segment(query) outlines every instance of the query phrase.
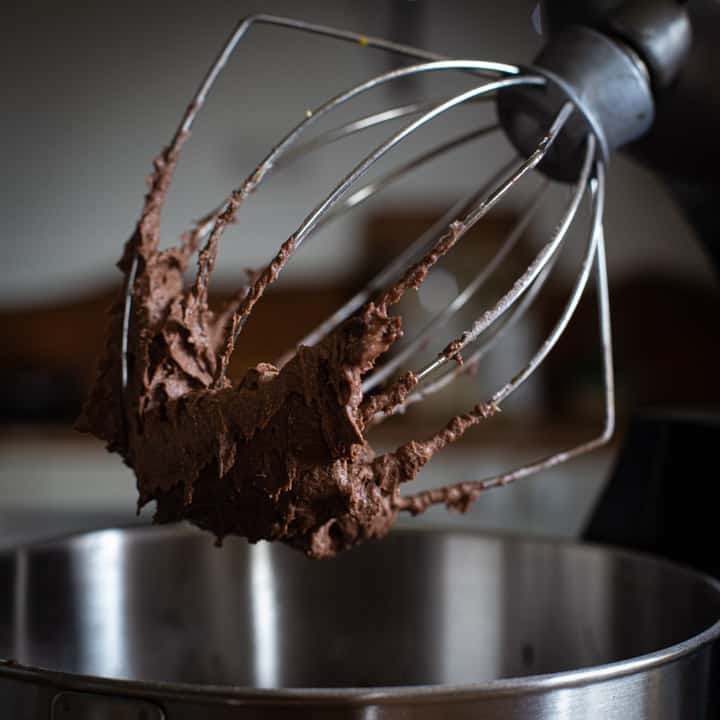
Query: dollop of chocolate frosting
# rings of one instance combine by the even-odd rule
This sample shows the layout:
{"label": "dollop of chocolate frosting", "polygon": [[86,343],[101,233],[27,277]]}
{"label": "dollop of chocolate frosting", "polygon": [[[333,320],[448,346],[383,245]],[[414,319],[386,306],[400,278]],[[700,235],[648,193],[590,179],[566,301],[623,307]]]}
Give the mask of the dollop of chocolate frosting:
{"label": "dollop of chocolate frosting", "polygon": [[[206,244],[199,254],[196,282],[187,288],[182,277],[200,242],[199,225],[175,247],[159,251],[159,217],[183,137],[156,159],[143,212],[119,264],[125,276],[125,289],[112,309],[108,337],[95,382],[77,427],[104,440],[136,473],[140,507],[156,501],[155,522],[164,523],[185,519],[215,534],[220,541],[229,534],[288,543],[312,557],[327,557],[366,539],[387,534],[400,510],[416,513],[439,501],[463,510],[480,491],[471,484],[402,497],[399,486],[412,480],[433,454],[497,408],[482,404],[455,418],[428,440],[408,442],[393,452],[377,456],[364,436],[372,420],[399,407],[418,381],[410,372],[384,391],[365,398],[361,379],[401,335],[401,320],[389,311],[407,289],[419,286],[431,266],[455,244],[461,227],[457,223],[399,280],[311,347],[301,346],[281,368],[262,362],[233,384],[224,372],[244,321],[294,249],[291,238],[264,271],[256,275],[223,312],[213,313],[208,307],[208,283],[214,265],[218,238],[225,224],[233,221],[242,197],[236,192],[218,218]],[[127,382],[123,385],[121,353],[124,324],[127,328]],[[131,293],[131,313],[124,318],[125,290]]]}

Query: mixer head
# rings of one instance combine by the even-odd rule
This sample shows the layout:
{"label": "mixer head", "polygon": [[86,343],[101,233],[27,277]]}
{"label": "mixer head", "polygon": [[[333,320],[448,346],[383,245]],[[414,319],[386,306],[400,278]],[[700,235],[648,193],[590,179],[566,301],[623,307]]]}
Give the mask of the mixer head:
{"label": "mixer head", "polygon": [[[613,436],[614,402],[610,317],[602,220],[605,194],[605,167],[610,151],[641,135],[653,120],[652,74],[629,45],[587,28],[570,28],[554,38],[539,57],[537,66],[525,68],[503,63],[448,58],[381,39],[286,18],[258,14],[239,22],[187,109],[174,138],[156,164],[156,171],[139,227],[157,220],[182,146],[220,71],[250,28],[260,25],[331,37],[412,59],[414,64],[398,68],[354,86],[310,111],[272,150],[240,186],[184,235],[181,247],[173,250],[180,266],[199,249],[198,273],[190,295],[204,302],[221,235],[246,200],[273,170],[305,153],[392,120],[410,118],[409,122],[366,155],[309,214],[265,268],[256,274],[220,317],[217,360],[204,384],[210,389],[227,386],[226,373],[235,344],[252,310],[295,252],[321,228],[370,198],[418,166],[459,145],[492,132],[496,127],[483,127],[432,148],[366,185],[360,183],[372,166],[426,124],[463,104],[494,98],[498,103],[500,123],[521,156],[498,171],[488,184],[461,200],[337,311],[299,342],[299,346],[314,346],[369,304],[393,306],[409,288],[418,287],[431,267],[527,175],[538,168],[555,180],[572,183],[570,195],[555,230],[522,274],[465,331],[442,342],[433,361],[395,376],[456,312],[474,296],[510,254],[543,205],[545,189],[536,194],[493,256],[461,293],[393,358],[362,373],[363,417],[366,425],[373,425],[444,388],[460,374],[474,368],[530,307],[563,249],[584,198],[589,198],[591,218],[582,263],[566,303],[553,328],[530,360],[489,397],[467,409],[425,443],[435,451],[454,441],[466,428],[494,415],[506,400],[532,376],[562,336],[594,271],[597,293],[605,404],[605,424],[596,438],[498,475],[392,499],[393,509],[417,513],[437,502],[464,507],[484,489],[509,483],[603,445]],[[478,80],[470,89],[438,102],[413,103],[363,117],[301,142],[319,120],[370,90],[410,75],[459,72]],[[121,385],[127,397],[131,384],[128,339],[133,330],[135,281],[155,248],[130,241],[121,265],[126,273],[120,361]],[[290,353],[275,364],[281,368],[293,357]]]}

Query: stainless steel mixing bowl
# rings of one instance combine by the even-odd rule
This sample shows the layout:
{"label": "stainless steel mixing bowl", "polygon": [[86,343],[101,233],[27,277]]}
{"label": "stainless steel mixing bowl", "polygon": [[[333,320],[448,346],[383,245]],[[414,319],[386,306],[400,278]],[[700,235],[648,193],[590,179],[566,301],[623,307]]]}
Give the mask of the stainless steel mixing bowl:
{"label": "stainless steel mixing bowl", "polygon": [[453,532],[395,532],[383,542],[368,544],[331,561],[311,561],[285,547],[234,540],[217,550],[209,537],[185,526],[101,531],[0,553],[0,657],[11,660],[0,665],[0,716],[16,719],[143,720],[282,718],[612,718],[710,718],[714,692],[713,645],[720,634],[720,584],[689,570],[642,555],[581,545]]}

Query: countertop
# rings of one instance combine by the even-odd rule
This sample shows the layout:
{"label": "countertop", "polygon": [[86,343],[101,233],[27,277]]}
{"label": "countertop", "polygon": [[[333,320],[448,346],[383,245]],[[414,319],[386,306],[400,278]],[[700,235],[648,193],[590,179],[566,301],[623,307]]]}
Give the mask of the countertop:
{"label": "countertop", "polygon": [[[83,530],[151,521],[152,508],[146,508],[138,518],[135,512],[136,494],[133,474],[116,456],[107,453],[100,442],[65,428],[50,426],[6,428],[0,435],[0,546]],[[402,516],[398,522],[509,531],[558,537],[573,537],[578,535],[609,473],[616,451],[614,445],[503,488],[494,489],[483,494],[466,513],[449,512],[444,506],[434,507],[416,518]],[[475,434],[435,457],[407,491],[485,477],[590,438],[597,428],[590,427],[501,427]],[[412,428],[402,427],[402,434],[396,430],[379,434],[373,441],[378,449],[390,448],[413,436]]]}

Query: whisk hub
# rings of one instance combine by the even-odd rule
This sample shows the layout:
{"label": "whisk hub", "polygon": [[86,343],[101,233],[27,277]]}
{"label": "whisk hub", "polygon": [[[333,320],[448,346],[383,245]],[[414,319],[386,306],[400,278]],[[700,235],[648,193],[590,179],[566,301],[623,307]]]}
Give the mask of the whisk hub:
{"label": "whisk hub", "polygon": [[523,156],[528,156],[537,146],[538,142],[564,103],[571,101],[576,110],[539,166],[549,177],[570,183],[578,178],[582,161],[584,144],[589,130],[597,137],[599,153],[606,162],[611,152],[641,136],[649,129],[654,117],[654,105],[649,78],[645,66],[632,50],[607,36],[585,27],[569,27],[553,37],[536,59],[532,72],[546,76],[548,82],[543,86],[510,88],[500,91],[498,99],[499,118],[508,138]]}

